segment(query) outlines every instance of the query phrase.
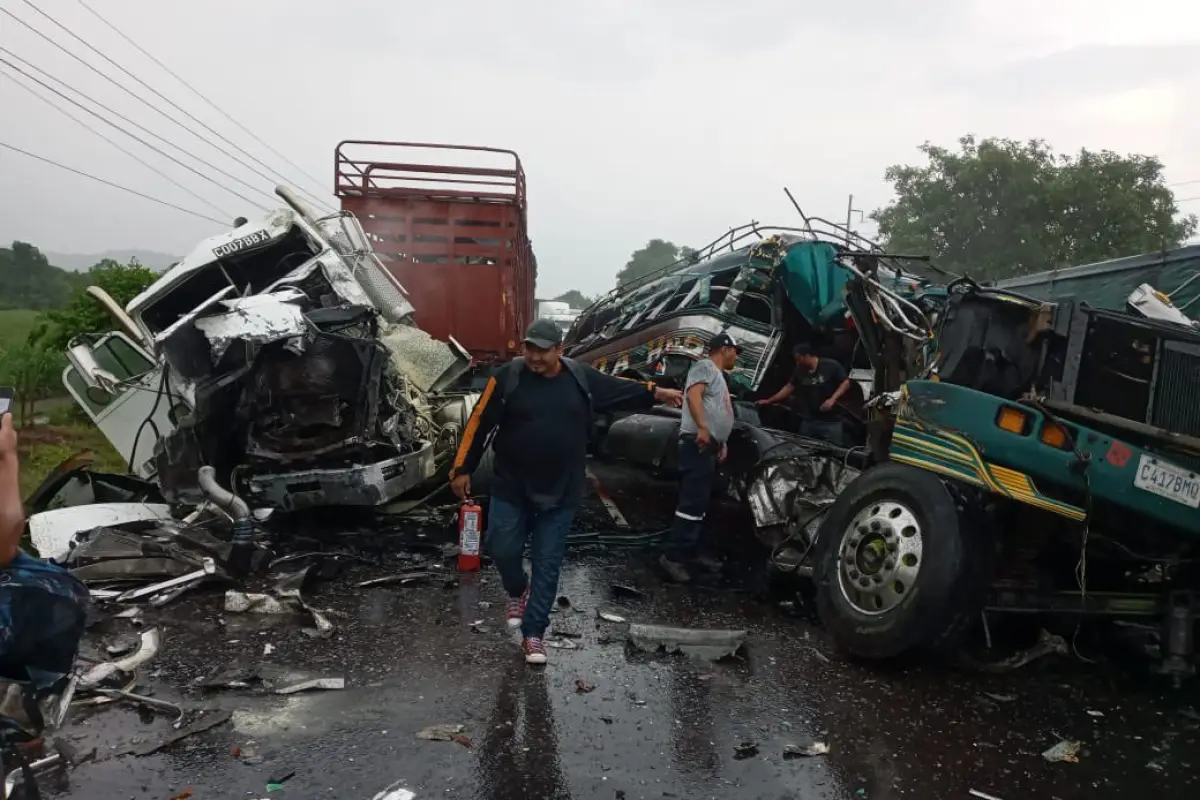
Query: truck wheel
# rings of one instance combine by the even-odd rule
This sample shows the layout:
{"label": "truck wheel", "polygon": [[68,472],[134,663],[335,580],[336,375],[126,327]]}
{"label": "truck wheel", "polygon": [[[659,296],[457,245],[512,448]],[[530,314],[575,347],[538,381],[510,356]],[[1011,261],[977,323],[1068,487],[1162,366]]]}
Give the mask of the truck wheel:
{"label": "truck wheel", "polygon": [[978,617],[986,598],[990,576],[986,554],[991,542],[986,524],[975,524],[973,509],[935,475],[912,467],[891,463],[872,468],[853,481],[830,508],[819,530],[815,549],[814,576],[818,614],[836,642],[853,655],[870,659],[888,659],[920,648],[949,649]]}

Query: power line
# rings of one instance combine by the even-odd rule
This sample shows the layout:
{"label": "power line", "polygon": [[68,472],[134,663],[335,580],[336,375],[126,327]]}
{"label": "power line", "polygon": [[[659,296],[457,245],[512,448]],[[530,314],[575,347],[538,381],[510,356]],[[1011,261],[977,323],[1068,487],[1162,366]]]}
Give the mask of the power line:
{"label": "power line", "polygon": [[[102,71],[31,25],[1,6],[0,11],[66,54],[155,112],[241,165],[272,182],[271,178],[252,168],[243,161],[204,137],[145,98]],[[252,189],[256,188],[245,182],[223,173]]]}
{"label": "power line", "polygon": [[[44,11],[31,0],[22,0],[27,6],[126,75],[210,133],[240,152],[272,173],[274,177],[259,172],[249,165],[225,151],[226,155],[236,160],[243,166],[263,178],[273,183],[277,180],[289,182],[287,178],[189,112],[82,37],[77,34],[50,14]],[[318,198],[313,197],[312,200],[319,202]],[[300,187],[301,192],[309,193]]]}
{"label": "power line", "polygon": [[127,149],[103,133],[87,123],[33,88],[21,82],[11,75],[5,72],[0,72],[0,76],[4,77],[80,125],[163,178],[207,205],[211,208],[229,218],[233,216],[218,206]]}
{"label": "power line", "polygon": [[[200,177],[259,209],[264,211],[268,209],[182,161],[123,128],[92,109],[87,107],[5,59],[0,58],[0,63],[5,64],[41,86],[112,127]],[[1,46],[0,51],[6,54],[68,88],[128,124],[199,162],[209,168],[252,190],[270,197],[266,192],[209,163],[156,133],[113,110],[31,63]]]}
{"label": "power line", "polygon": [[321,182],[289,159],[221,108],[187,81],[146,50],[83,0],[76,0],[79,4],[143,55],[162,69],[211,107],[269,151],[309,180],[316,186],[322,186]]}
{"label": "power line", "polygon": [[142,193],[57,162],[47,158],[37,155],[0,141],[0,146],[7,149],[78,175],[151,201],[170,208],[183,212],[220,225],[227,225],[228,223],[206,215]]}

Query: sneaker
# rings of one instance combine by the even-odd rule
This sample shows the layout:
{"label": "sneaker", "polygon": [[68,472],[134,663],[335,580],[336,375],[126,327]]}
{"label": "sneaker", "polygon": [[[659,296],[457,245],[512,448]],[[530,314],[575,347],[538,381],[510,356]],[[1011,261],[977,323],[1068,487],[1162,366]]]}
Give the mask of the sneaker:
{"label": "sneaker", "polygon": [[665,555],[661,555],[658,561],[659,566],[664,570],[671,581],[678,583],[690,583],[691,577],[684,565],[670,560]]}
{"label": "sneaker", "polygon": [[521,625],[526,608],[530,590],[529,585],[519,598],[509,598],[506,608],[506,622],[509,628],[516,628]]}
{"label": "sneaker", "polygon": [[523,638],[522,647],[526,663],[533,665],[540,665],[547,663],[547,653],[542,639],[534,637]]}

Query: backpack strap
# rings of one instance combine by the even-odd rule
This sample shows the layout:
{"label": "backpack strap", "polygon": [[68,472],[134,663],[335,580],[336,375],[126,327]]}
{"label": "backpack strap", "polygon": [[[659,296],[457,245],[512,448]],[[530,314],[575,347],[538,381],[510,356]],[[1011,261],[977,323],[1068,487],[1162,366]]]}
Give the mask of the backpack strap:
{"label": "backpack strap", "polygon": [[[501,386],[501,400],[506,403],[518,386],[525,361],[524,357],[518,357],[513,359],[502,368],[502,373],[498,378],[498,382]],[[564,367],[572,376],[585,396],[590,414],[593,410],[593,399],[589,383],[582,365],[572,359],[564,357],[560,360]]]}

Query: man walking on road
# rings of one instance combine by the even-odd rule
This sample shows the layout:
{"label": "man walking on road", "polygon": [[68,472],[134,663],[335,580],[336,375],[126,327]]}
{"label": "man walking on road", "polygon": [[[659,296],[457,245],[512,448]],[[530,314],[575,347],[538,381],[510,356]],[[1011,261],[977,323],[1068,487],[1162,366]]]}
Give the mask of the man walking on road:
{"label": "man walking on road", "polygon": [[724,373],[736,366],[739,344],[727,333],[720,333],[710,340],[708,357],[697,361],[689,370],[684,391],[685,399],[680,430],[678,456],[681,482],[675,515],[665,551],[660,557],[659,564],[671,580],[682,584],[691,580],[686,564],[696,559],[705,518],[718,466],[726,458],[728,438],[734,424],[734,412]]}
{"label": "man walking on road", "polygon": [[796,369],[790,381],[771,397],[757,401],[759,405],[768,405],[781,402],[795,395],[793,409],[797,422],[797,433],[812,438],[822,439],[840,447],[843,443],[843,425],[835,407],[850,387],[850,381],[844,368],[836,360],[816,357],[807,344],[797,344],[793,350]]}
{"label": "man walking on road", "polygon": [[[659,402],[680,406],[683,394],[644,383],[612,377],[562,356],[562,334],[553,322],[539,319],[529,327],[523,345],[524,356],[504,366],[489,380],[466,426],[451,474],[451,488],[461,500],[471,495],[471,475],[477,468],[493,431],[494,482],[488,511],[484,547],[497,566],[509,599],[506,612],[508,626],[521,628],[525,661],[535,665],[547,661],[543,639],[555,597],[568,534],[585,485],[585,458],[593,413],[622,408],[647,408]],[[522,559],[527,541],[531,549],[532,577],[525,574]]]}

